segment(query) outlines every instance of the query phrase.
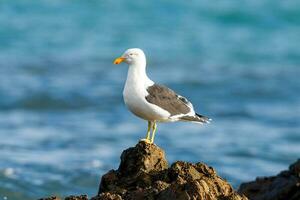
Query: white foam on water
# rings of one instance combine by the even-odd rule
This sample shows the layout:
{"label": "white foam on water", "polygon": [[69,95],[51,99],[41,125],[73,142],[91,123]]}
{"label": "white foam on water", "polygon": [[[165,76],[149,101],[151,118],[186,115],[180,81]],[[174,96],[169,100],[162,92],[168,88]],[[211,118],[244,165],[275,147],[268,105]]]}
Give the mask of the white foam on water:
{"label": "white foam on water", "polygon": [[4,176],[9,177],[7,178],[11,178],[15,177],[15,170],[12,168],[5,168],[3,171]]}

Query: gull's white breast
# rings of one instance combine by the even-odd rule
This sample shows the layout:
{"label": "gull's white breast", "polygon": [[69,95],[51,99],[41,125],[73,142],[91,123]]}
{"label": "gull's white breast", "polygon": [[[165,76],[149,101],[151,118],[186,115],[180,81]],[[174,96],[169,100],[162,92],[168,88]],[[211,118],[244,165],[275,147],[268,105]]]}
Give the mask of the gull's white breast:
{"label": "gull's white breast", "polygon": [[123,95],[124,101],[129,110],[137,116],[143,119],[151,121],[168,121],[169,117],[170,117],[170,113],[163,109],[157,106],[146,101],[145,97],[148,95],[146,88],[154,84],[151,80],[149,80],[141,82],[133,78],[128,78],[126,82],[123,92]]}

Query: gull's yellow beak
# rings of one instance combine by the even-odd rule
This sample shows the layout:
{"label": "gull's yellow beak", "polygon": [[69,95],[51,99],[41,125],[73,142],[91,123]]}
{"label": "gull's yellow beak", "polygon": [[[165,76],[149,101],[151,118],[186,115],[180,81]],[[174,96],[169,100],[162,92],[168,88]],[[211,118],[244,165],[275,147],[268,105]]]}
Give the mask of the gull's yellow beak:
{"label": "gull's yellow beak", "polygon": [[120,58],[116,58],[113,63],[115,64],[119,64],[123,62],[125,59],[124,57],[118,57]]}

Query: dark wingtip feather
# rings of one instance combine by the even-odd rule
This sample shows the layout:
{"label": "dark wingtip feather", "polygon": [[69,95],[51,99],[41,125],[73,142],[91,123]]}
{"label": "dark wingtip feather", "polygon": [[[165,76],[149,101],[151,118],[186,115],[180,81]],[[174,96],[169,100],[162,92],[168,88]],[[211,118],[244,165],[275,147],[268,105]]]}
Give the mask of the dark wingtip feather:
{"label": "dark wingtip feather", "polygon": [[211,119],[210,118],[196,113],[196,114],[198,121],[202,122],[203,123],[209,123],[213,120]]}
{"label": "dark wingtip feather", "polygon": [[183,121],[188,121],[198,123],[204,124],[205,123],[210,123],[211,119],[205,116],[197,114],[193,115],[195,116],[190,116],[188,115],[180,117],[179,119]]}

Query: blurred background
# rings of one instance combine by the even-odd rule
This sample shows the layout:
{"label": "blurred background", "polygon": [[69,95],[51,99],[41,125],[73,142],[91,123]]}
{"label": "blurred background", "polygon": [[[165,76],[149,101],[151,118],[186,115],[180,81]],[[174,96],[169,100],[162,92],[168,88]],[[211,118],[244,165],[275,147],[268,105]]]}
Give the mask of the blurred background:
{"label": "blurred background", "polygon": [[242,1],[228,0],[215,2],[207,0],[183,2],[179,0],[169,1],[103,1],[99,0],[79,1],[62,0],[18,1],[2,0],[0,4],[0,199],[34,199],[52,194],[63,195],[86,193],[90,196],[96,195],[100,176],[111,168],[117,168],[122,150],[136,144],[139,139],[145,136],[147,123],[135,117],[124,106],[122,93],[127,71],[127,65],[112,65],[113,59],[121,55],[127,48],[138,47],[144,50],[148,59],[148,74],[153,80],[168,86],[192,101],[196,110],[212,118],[214,123],[203,126],[187,123],[159,124],[155,143],[165,149],[168,161],[183,160],[195,162],[201,161],[211,165],[236,188],[242,182],[252,180],[257,176],[272,175],[286,168],[299,157],[300,144],[300,2],[262,0]]}

